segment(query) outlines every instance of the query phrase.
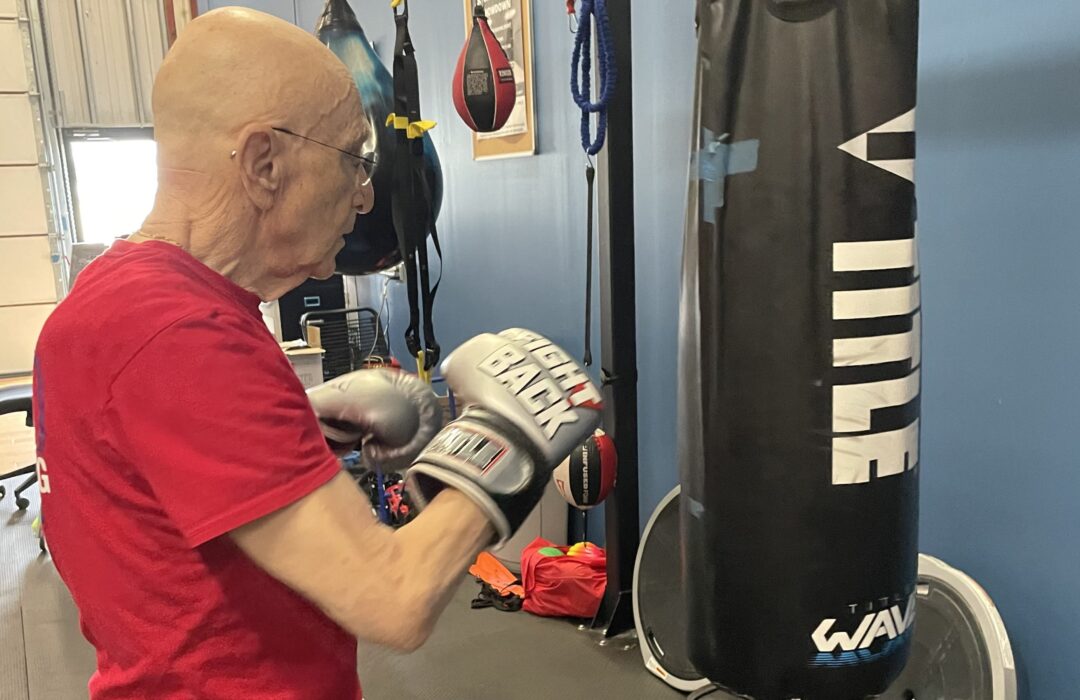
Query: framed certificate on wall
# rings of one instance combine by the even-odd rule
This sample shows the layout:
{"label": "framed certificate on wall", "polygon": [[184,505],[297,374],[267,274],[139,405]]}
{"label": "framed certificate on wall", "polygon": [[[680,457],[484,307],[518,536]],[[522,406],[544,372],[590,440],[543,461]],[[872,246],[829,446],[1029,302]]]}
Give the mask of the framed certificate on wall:
{"label": "framed certificate on wall", "polygon": [[472,30],[473,9],[478,2],[484,9],[492,32],[499,41],[506,53],[514,73],[516,85],[516,101],[507,123],[498,131],[487,133],[473,133],[473,158],[479,160],[533,155],[536,151],[535,109],[533,87],[533,41],[531,23],[531,0],[464,0],[466,34]]}

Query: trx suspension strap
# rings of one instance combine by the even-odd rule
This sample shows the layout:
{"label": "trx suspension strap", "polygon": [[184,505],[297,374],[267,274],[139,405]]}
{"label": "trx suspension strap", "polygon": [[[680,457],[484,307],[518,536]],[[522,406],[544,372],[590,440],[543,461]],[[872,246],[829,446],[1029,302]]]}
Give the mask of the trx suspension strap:
{"label": "trx suspension strap", "polygon": [[440,280],[442,255],[435,226],[432,194],[426,176],[424,156],[424,134],[435,126],[435,122],[421,120],[417,61],[408,28],[408,0],[391,0],[397,30],[393,62],[394,112],[387,118],[387,124],[393,126],[397,135],[393,175],[394,179],[392,215],[401,250],[410,309],[410,322],[404,337],[409,351],[416,359],[418,375],[430,382],[430,371],[439,361],[441,350],[435,339],[432,312],[439,281],[431,287],[427,245],[429,231],[440,261]]}

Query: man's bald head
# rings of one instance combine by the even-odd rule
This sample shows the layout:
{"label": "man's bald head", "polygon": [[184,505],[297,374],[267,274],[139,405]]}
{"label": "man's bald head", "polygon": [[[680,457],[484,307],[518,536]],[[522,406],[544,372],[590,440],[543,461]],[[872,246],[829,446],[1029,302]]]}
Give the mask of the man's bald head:
{"label": "man's bald head", "polygon": [[352,78],[344,64],[312,35],[271,15],[240,8],[223,8],[197,18],[188,25],[168,53],[154,82],[153,103],[159,178],[155,207],[134,240],[157,239],[178,244],[204,263],[266,299],[276,298],[310,276],[324,278],[334,273],[335,258],[359,213],[370,211],[375,198],[363,158],[353,156],[371,132]]}
{"label": "man's bald head", "polygon": [[[246,125],[261,122],[326,139],[337,137],[336,145],[344,146],[366,135],[358,132],[369,127],[362,120],[359,96],[349,72],[336,56],[312,35],[295,26],[270,15],[242,8],[222,8],[198,17],[189,24],[168,53],[155,79],[153,94],[155,136],[168,161],[177,161],[178,166],[197,165],[185,162],[211,144],[234,141]],[[354,133],[335,133],[350,128]]]}

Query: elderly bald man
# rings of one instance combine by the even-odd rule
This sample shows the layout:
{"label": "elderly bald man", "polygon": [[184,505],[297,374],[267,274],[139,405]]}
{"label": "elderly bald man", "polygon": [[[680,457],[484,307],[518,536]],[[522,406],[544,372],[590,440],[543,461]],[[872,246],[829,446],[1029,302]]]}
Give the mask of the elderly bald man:
{"label": "elderly bald man", "polygon": [[[506,539],[536,504],[551,467],[593,428],[579,420],[559,392],[591,386],[570,361],[532,333],[482,337],[459,354],[456,390],[480,404],[503,389],[489,379],[531,354],[543,359],[515,389],[533,414],[553,395],[537,425],[510,401],[447,426],[415,464],[417,493],[428,505],[418,519],[396,532],[377,524],[366,501],[328,447],[315,412],[327,411],[335,429],[400,459],[437,431],[423,434],[433,398],[402,377],[359,373],[312,395],[311,401],[260,319],[258,303],[278,297],[310,276],[328,277],[356,214],[371,210],[373,198],[365,161],[357,153],[369,130],[352,77],[330,51],[302,30],[258,12],[232,9],[208,13],[190,24],[161,65],[153,95],[159,174],[157,201],[141,229],[88,266],[42,330],[35,365],[35,397],[45,532],[58,570],[74,596],[85,636],[97,649],[97,670],[89,685],[94,699],[357,698],[356,636],[407,651],[422,644],[473,557],[496,539]],[[462,444],[478,448],[469,459],[460,457]]]}

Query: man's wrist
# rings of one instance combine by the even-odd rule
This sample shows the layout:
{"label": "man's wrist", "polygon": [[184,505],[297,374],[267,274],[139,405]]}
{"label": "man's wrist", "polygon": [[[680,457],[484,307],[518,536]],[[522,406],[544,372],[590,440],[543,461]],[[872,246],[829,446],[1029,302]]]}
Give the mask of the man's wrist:
{"label": "man's wrist", "polygon": [[458,522],[463,528],[465,536],[474,536],[479,540],[492,543],[496,538],[496,530],[487,514],[476,501],[460,491],[451,487],[446,487],[432,500],[432,505],[443,504],[440,508],[444,507],[458,513]]}

